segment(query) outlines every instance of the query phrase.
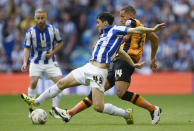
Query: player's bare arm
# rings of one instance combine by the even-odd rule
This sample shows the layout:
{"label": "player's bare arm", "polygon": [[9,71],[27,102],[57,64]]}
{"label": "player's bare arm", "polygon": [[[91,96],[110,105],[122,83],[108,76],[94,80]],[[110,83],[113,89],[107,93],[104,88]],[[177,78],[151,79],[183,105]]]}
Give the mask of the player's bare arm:
{"label": "player's bare arm", "polygon": [[146,38],[150,41],[151,47],[151,59],[150,68],[155,71],[156,69],[157,71],[157,66],[155,58],[157,50],[158,50],[159,39],[157,35],[154,33],[147,33]]}
{"label": "player's bare arm", "polygon": [[131,35],[132,34],[128,34],[124,36],[122,42],[120,43],[126,42],[128,39],[129,41],[129,39]]}
{"label": "player's bare arm", "polygon": [[30,49],[28,48],[24,48],[23,59],[23,66],[22,64],[21,70],[22,72],[26,72],[27,70],[27,64],[30,52]]}
{"label": "player's bare arm", "polygon": [[143,62],[137,63],[135,64],[129,55],[121,48],[120,48],[118,52],[118,53],[121,58],[122,59],[126,61],[127,63],[136,68],[140,68],[139,69],[143,67],[145,63],[143,60]]}
{"label": "player's bare arm", "polygon": [[46,56],[49,60],[54,54],[56,54],[57,51],[61,49],[60,48],[63,46],[63,42],[61,42],[57,44],[54,50],[51,51],[46,54]]}
{"label": "player's bare arm", "polygon": [[152,28],[142,27],[130,28],[129,27],[127,32],[128,34],[135,33],[140,34],[145,33],[156,32],[162,29],[165,25],[165,23],[160,23],[162,24],[158,24]]}

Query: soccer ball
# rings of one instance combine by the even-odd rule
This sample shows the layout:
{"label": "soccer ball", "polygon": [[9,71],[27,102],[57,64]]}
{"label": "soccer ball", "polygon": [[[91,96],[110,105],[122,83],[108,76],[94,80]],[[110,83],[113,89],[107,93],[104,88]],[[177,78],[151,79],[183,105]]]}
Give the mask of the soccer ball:
{"label": "soccer ball", "polygon": [[39,108],[40,109],[35,109],[31,114],[31,119],[33,124],[45,124],[47,120],[47,114],[44,110]]}

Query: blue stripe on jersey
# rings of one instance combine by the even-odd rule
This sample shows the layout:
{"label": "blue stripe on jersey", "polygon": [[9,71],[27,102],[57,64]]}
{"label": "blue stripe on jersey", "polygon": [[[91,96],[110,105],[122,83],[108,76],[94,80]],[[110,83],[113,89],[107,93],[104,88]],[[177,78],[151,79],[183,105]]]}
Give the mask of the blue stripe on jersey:
{"label": "blue stripe on jersey", "polygon": [[[98,61],[102,63],[106,63],[109,64],[112,60],[115,55],[117,50],[118,50],[122,40],[123,35],[127,34],[127,28],[123,26],[107,26],[102,29],[100,34],[101,36],[96,44],[95,50],[94,51],[92,55],[93,55],[91,60]],[[103,44],[103,48],[102,46]]]}
{"label": "blue stripe on jersey", "polygon": [[31,53],[29,54],[31,54],[30,58],[32,59],[34,56],[34,50],[32,42],[32,35],[30,31],[30,36],[31,48]]}
{"label": "blue stripe on jersey", "polygon": [[[115,37],[117,36],[112,36],[109,41],[109,44],[107,45],[113,46],[113,45],[115,41]],[[110,62],[109,63],[110,60],[109,59],[111,58],[113,54],[109,53],[108,53],[108,65]],[[110,49],[109,47],[109,52],[110,52],[114,50],[114,46],[110,51]],[[107,52],[103,52],[106,53],[107,53],[108,51],[105,51]],[[105,61],[102,62],[105,63]],[[114,33],[114,32],[113,31],[113,33]],[[105,55],[105,57],[106,57],[106,56]]]}
{"label": "blue stripe on jersey", "polygon": [[[24,46],[26,48],[30,48],[30,46],[27,46],[25,43]],[[25,42],[26,44],[26,41]]]}
{"label": "blue stripe on jersey", "polygon": [[40,33],[36,26],[35,25],[35,30],[37,42],[36,41],[37,45],[37,48],[36,48],[38,52],[38,56],[37,57],[34,61],[35,64],[38,64],[40,59],[41,59],[42,52],[41,49],[42,48],[40,44],[41,44]]}
{"label": "blue stripe on jersey", "polygon": [[119,38],[116,43],[112,49],[109,53],[109,56],[112,56],[108,58],[110,59],[108,59],[108,63],[112,62],[111,61],[111,58],[114,54],[115,53],[117,53],[115,52],[119,49],[120,45],[121,41],[122,43],[122,38]]}
{"label": "blue stripe on jersey", "polygon": [[[55,34],[56,33],[54,33],[54,37],[52,45],[52,51],[55,47],[55,41],[57,41]],[[53,55],[52,58],[53,61],[55,61],[55,55]],[[52,26],[53,30],[53,32],[55,32],[55,30],[54,26]],[[61,39],[61,41],[62,41],[62,40]]]}
{"label": "blue stripe on jersey", "polygon": [[[52,47],[52,51],[55,47],[55,42],[53,40]],[[55,61],[55,55],[53,55],[52,58],[53,61]]]}
{"label": "blue stripe on jersey", "polygon": [[97,56],[101,46],[103,42],[104,41],[100,41],[100,43],[99,43],[95,53],[94,54],[94,59],[92,60],[97,61]]}
{"label": "blue stripe on jersey", "polygon": [[[47,53],[50,48],[51,47],[50,36],[47,26],[46,27],[45,31],[46,39],[46,48],[47,50],[48,48]],[[44,64],[48,64],[48,58],[46,58],[45,57]]]}
{"label": "blue stripe on jersey", "polygon": [[[105,49],[102,55],[101,63],[102,61],[102,63],[106,63],[108,57],[108,64],[110,63],[110,59],[112,56],[113,54],[114,56],[114,53],[118,48],[120,45],[120,43],[118,43],[118,40],[115,44],[115,40],[117,40],[117,36],[116,35],[112,35],[110,39],[109,40],[108,44],[107,44]],[[116,30],[112,30],[112,34],[119,34],[120,31]],[[114,46],[111,50],[109,49],[113,46]],[[108,56],[107,58],[106,56],[108,52]]]}
{"label": "blue stripe on jersey", "polygon": [[[109,51],[112,44],[110,40],[106,47],[102,55],[102,57],[101,62],[104,63],[106,62],[106,56],[108,51]],[[112,39],[112,38],[111,37],[111,39]]]}
{"label": "blue stripe on jersey", "polygon": [[[94,59],[95,60],[97,60],[97,55],[101,46],[103,42],[104,41],[101,41],[95,53],[96,53]],[[106,54],[105,53],[107,52],[104,52],[102,56],[102,61],[106,61]],[[107,30],[104,32],[107,32],[100,37],[100,38],[107,37],[107,33],[108,35],[107,31]],[[107,46],[105,50],[108,50],[108,48]],[[103,31],[101,31],[101,35],[102,33]],[[109,48],[110,50],[110,47]]]}
{"label": "blue stripe on jersey", "polygon": [[[28,46],[26,42],[27,42],[27,38],[25,38],[24,44],[24,48],[30,48],[30,46]],[[31,29],[30,27],[29,31],[28,29],[26,35],[27,37],[28,33],[32,34],[30,33]],[[31,44],[32,44],[32,43],[31,42]]]}

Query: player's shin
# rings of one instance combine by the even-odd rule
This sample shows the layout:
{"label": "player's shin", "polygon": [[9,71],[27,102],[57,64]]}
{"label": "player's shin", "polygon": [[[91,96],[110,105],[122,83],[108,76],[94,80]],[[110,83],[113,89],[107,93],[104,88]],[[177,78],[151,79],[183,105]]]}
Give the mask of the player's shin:
{"label": "player's shin", "polygon": [[90,92],[90,94],[81,101],[71,109],[67,111],[70,116],[71,114],[71,117],[80,112],[88,108],[92,105],[92,92]]}
{"label": "player's shin", "polygon": [[107,104],[104,104],[104,108],[103,113],[104,113],[116,116],[120,116],[126,118],[128,118],[129,117],[128,112],[127,113],[124,109],[120,108],[117,107],[109,103],[105,103]]}
{"label": "player's shin", "polygon": [[61,93],[59,93],[56,97],[52,98],[52,106],[57,107],[58,107],[58,105],[60,101],[62,95],[62,91]]}
{"label": "player's shin", "polygon": [[121,99],[128,101],[129,101],[134,104],[138,106],[146,109],[151,112],[151,111],[155,110],[155,107],[143,98],[138,94],[131,92],[126,91],[124,95],[123,95]]}
{"label": "player's shin", "polygon": [[52,86],[42,93],[39,97],[35,99],[34,104],[37,105],[41,104],[42,103],[47,100],[47,99],[52,98],[58,95],[61,91],[56,84]]}
{"label": "player's shin", "polygon": [[33,89],[29,87],[28,90],[28,96],[31,98],[36,98],[36,89]]}

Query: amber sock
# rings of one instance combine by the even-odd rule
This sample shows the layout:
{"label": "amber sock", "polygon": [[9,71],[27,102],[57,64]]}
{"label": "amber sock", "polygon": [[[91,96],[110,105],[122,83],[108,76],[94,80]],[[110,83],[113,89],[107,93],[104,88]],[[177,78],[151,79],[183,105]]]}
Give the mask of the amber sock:
{"label": "amber sock", "polygon": [[151,112],[151,111],[155,110],[155,106],[154,106],[148,102],[148,101],[143,98],[138,94],[131,92],[126,91],[122,98],[121,99],[128,101],[129,101],[134,104],[138,106],[146,109]]}
{"label": "amber sock", "polygon": [[80,112],[88,108],[92,105],[92,92],[90,92],[90,94],[81,101],[71,109],[67,111],[70,116],[71,114],[71,117]]}

